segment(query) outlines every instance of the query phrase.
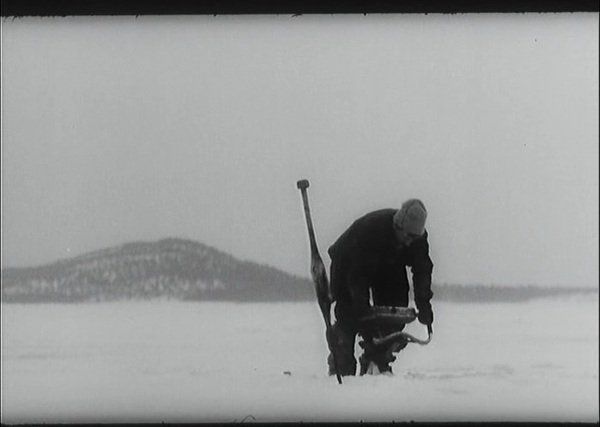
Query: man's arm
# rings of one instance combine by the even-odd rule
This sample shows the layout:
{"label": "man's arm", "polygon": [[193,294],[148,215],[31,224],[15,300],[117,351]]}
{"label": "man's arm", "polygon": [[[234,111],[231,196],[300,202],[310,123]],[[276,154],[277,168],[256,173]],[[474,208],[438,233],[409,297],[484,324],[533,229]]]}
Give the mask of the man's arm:
{"label": "man's arm", "polygon": [[412,248],[413,254],[411,261],[411,268],[413,276],[413,280],[415,301],[419,314],[418,319],[422,324],[429,325],[433,324],[433,313],[431,303],[431,299],[433,295],[431,288],[432,279],[433,263],[429,255],[429,247],[426,235],[413,243]]}

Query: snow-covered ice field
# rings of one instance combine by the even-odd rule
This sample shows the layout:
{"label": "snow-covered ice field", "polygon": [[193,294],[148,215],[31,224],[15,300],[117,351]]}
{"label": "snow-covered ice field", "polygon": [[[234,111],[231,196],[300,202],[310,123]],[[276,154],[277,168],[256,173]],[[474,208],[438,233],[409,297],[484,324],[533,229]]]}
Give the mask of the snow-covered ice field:
{"label": "snow-covered ice field", "polygon": [[[342,386],[326,374],[324,329],[316,303],[260,304],[153,302],[37,305],[2,304],[2,423],[58,422],[317,421],[556,421],[599,422],[598,336],[598,297],[594,295],[509,304],[471,304],[435,303],[434,340],[427,346],[409,345],[394,364],[395,376],[370,376],[346,378]],[[407,330],[423,338],[427,335],[424,327],[415,322]]]}

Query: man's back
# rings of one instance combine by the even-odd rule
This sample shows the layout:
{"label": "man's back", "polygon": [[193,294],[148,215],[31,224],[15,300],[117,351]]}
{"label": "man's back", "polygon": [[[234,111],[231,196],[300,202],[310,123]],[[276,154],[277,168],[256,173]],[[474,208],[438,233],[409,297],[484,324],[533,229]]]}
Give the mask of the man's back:
{"label": "man's back", "polygon": [[395,250],[395,242],[393,234],[393,217],[397,210],[395,209],[381,209],[366,214],[354,221],[350,227],[330,246],[328,252],[332,260],[337,259],[353,262],[359,261],[362,256],[374,257],[386,252]]}

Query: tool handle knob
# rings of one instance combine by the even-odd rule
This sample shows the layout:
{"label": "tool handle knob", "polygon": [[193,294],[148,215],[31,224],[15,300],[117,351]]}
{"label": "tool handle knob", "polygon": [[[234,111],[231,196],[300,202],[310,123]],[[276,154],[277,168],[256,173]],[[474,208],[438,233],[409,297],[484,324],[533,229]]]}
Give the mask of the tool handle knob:
{"label": "tool handle knob", "polygon": [[303,190],[309,187],[309,182],[307,179],[304,179],[297,181],[297,188],[301,190]]}

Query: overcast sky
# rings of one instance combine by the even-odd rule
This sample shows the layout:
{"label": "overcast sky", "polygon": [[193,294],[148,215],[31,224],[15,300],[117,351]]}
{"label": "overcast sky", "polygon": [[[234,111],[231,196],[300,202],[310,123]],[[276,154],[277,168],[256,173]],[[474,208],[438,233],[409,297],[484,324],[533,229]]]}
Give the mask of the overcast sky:
{"label": "overcast sky", "polygon": [[2,267],[36,265],[131,241],[178,237],[195,239],[244,259],[264,263],[308,277],[308,243],[297,179],[310,179],[309,197],[321,253],[358,216],[378,208],[397,207],[408,197],[421,197],[429,210],[428,228],[436,283],[463,283],[598,286],[598,14],[433,15],[174,17],[93,17],[2,20]]}

